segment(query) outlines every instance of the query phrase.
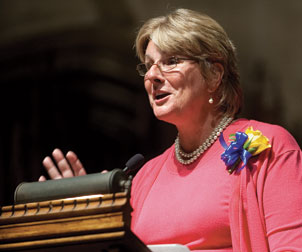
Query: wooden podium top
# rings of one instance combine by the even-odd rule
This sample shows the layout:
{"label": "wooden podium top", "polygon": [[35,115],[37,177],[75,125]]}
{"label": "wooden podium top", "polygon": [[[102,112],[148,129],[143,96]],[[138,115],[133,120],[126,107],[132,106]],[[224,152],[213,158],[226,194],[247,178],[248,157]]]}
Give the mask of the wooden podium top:
{"label": "wooden podium top", "polygon": [[127,193],[121,192],[113,194],[96,195],[32,203],[15,205],[2,207],[0,210],[0,251],[65,251],[68,249],[73,249],[73,251],[82,251],[89,248],[89,252],[98,251],[151,251],[129,230],[131,209]]}

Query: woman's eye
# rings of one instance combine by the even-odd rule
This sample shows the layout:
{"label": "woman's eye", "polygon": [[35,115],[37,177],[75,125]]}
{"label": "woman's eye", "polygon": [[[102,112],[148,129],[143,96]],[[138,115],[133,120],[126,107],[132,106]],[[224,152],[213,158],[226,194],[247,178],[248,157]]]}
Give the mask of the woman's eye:
{"label": "woman's eye", "polygon": [[147,68],[148,70],[152,67],[153,63],[149,62],[145,63],[146,70]]}
{"label": "woman's eye", "polygon": [[165,63],[167,65],[176,65],[177,63],[177,59],[174,57],[170,57],[172,58],[168,58]]}

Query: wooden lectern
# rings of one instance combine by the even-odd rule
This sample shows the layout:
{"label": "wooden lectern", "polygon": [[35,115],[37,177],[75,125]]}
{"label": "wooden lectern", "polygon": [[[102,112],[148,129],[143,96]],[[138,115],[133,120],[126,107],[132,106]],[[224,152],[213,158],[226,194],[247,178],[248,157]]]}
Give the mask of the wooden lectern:
{"label": "wooden lectern", "polygon": [[129,229],[131,208],[129,202],[129,195],[125,192],[112,193],[114,194],[94,195],[56,200],[14,205],[0,208],[0,251],[33,251],[37,252],[44,251],[46,252],[59,251],[112,252],[127,251],[151,252]]}

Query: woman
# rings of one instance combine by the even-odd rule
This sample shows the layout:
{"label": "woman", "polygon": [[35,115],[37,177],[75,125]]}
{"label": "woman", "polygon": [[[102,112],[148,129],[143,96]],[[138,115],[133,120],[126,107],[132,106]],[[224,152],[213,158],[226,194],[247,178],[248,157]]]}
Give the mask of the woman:
{"label": "woman", "polygon": [[[179,9],[166,16],[151,19],[144,24],[138,34],[136,41],[137,54],[142,62],[137,68],[140,75],[144,77],[145,86],[153,112],[157,118],[176,126],[178,133],[175,143],[161,155],[146,163],[134,178],[131,193],[131,203],[133,208],[131,229],[145,244],[178,243],[186,245],[192,251],[302,251],[302,177],[301,150],[291,135],[281,127],[251,120],[235,119],[241,107],[242,96],[234,46],[221,26],[209,17],[190,10]],[[53,179],[62,177],[85,174],[85,170],[74,153],[70,152],[65,157],[60,150],[56,149],[53,154],[57,167],[48,156],[44,161],[44,165]],[[229,135],[232,141],[228,141]]]}

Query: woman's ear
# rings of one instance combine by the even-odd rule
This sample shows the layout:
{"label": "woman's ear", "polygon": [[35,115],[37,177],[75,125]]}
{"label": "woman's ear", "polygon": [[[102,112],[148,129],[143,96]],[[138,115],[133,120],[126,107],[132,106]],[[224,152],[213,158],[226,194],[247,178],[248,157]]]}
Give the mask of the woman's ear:
{"label": "woman's ear", "polygon": [[211,93],[215,92],[220,85],[224,74],[224,68],[221,63],[215,62],[216,63],[212,63],[211,70],[210,78],[208,81],[208,91]]}

